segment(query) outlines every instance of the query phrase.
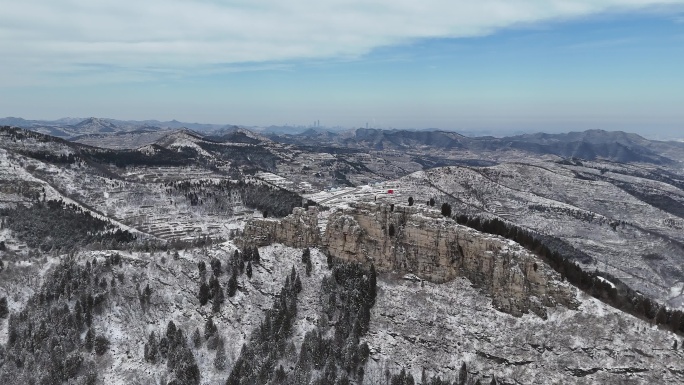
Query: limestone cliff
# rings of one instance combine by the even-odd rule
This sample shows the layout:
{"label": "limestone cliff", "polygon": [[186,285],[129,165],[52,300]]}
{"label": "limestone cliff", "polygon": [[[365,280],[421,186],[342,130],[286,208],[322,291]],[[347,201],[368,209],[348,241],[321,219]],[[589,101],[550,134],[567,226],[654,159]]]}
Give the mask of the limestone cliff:
{"label": "limestone cliff", "polygon": [[329,215],[327,226],[323,234],[319,234],[317,223],[317,211],[298,209],[290,216],[280,221],[259,219],[251,222],[245,227],[245,237],[260,245],[276,242],[295,247],[316,246],[326,248],[330,254],[338,258],[356,261],[367,264],[374,263],[379,272],[412,273],[421,278],[436,283],[445,282],[462,275],[492,296],[494,307],[517,316],[531,311],[542,317],[546,317],[546,306],[564,305],[570,307],[576,307],[574,290],[568,285],[560,283],[560,276],[538,258],[514,242],[502,238],[484,234],[441,217],[438,212],[421,208],[370,203],[358,203],[347,209],[339,209]]}
{"label": "limestone cliff", "polygon": [[301,208],[295,208],[292,214],[282,219],[256,218],[250,221],[245,225],[244,234],[240,243],[246,243],[257,246],[265,246],[274,243],[280,243],[291,247],[300,248],[319,245],[320,241],[320,232],[318,226],[318,211],[316,207],[312,206],[307,209]]}
{"label": "limestone cliff", "polygon": [[487,235],[457,224],[452,220],[443,218],[435,211],[428,211],[412,207],[380,205],[362,203],[349,210],[337,212],[331,215],[321,243],[332,255],[340,258],[362,262],[373,262],[379,271],[392,271],[411,273],[433,282],[445,282],[459,276],[465,276],[475,285],[484,289],[492,296],[495,307],[515,315],[532,311],[541,316],[545,316],[545,306],[553,306],[558,303],[574,308],[574,291],[566,285],[560,284],[558,275],[544,263],[514,242],[498,237]]}

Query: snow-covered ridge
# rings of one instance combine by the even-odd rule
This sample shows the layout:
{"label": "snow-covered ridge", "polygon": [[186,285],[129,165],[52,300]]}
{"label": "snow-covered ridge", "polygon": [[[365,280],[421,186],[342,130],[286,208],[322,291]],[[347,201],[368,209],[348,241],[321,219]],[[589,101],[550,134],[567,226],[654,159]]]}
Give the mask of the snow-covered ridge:
{"label": "snow-covered ridge", "polygon": [[430,281],[440,283],[449,281],[459,276],[465,276],[492,296],[494,305],[497,309],[517,315],[532,311],[541,317],[546,317],[546,306],[564,305],[572,308],[578,304],[574,301],[575,289],[566,284],[561,283],[560,276],[541,260],[514,242],[499,237],[488,235],[460,225],[429,210],[416,207],[369,203],[357,203],[346,209],[338,209],[327,218],[327,226],[323,235],[319,234],[318,217],[319,213],[315,207],[308,210],[298,209],[291,215],[281,220],[265,219],[253,219],[246,225],[242,239],[244,243],[266,245],[275,242],[297,247],[321,247],[326,249],[330,255],[343,260],[375,265],[378,271],[408,273]]}

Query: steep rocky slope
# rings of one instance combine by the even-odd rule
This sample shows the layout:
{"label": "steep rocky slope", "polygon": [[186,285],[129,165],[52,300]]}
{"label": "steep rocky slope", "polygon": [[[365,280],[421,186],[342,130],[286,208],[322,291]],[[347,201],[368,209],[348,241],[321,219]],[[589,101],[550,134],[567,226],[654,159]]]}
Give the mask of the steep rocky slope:
{"label": "steep rocky slope", "polygon": [[368,203],[356,205],[346,210],[336,211],[329,216],[326,229],[319,242],[317,219],[318,212],[314,209],[306,213],[301,209],[281,221],[259,219],[253,220],[246,225],[243,239],[264,244],[278,242],[297,247],[314,246],[324,247],[332,256],[343,260],[374,264],[378,271],[410,273],[433,282],[441,283],[449,281],[459,276],[464,276],[491,295],[496,308],[517,315],[531,311],[546,318],[546,306],[561,305],[575,307],[573,290],[560,283],[560,277],[540,260],[513,242],[480,233],[442,218],[431,211],[405,206],[394,206]]}
{"label": "steep rocky slope", "polygon": [[381,276],[377,303],[372,312],[371,327],[367,340],[373,352],[367,370],[369,377],[376,379],[375,383],[383,383],[385,369],[389,368],[394,372],[405,366],[418,379],[423,371],[449,379],[456,379],[462,362],[465,361],[471,379],[480,378],[487,384],[493,375],[500,384],[635,384],[680,383],[684,380],[683,353],[673,348],[673,342],[679,338],[614,309],[592,298],[578,294],[577,300],[582,304],[575,311],[560,306],[548,309],[548,319],[544,320],[532,314],[516,317],[494,310],[488,299],[464,277],[442,284],[410,282],[391,275]]}
{"label": "steep rocky slope", "polygon": [[575,307],[573,291],[560,283],[560,277],[537,258],[513,242],[483,234],[455,224],[438,216],[434,212],[411,207],[368,204],[359,204],[347,211],[342,210],[330,215],[323,239],[323,244],[332,255],[343,259],[375,264],[379,271],[395,271],[413,274],[436,283],[448,282],[458,276],[464,276],[492,296],[494,306],[503,311],[518,315],[531,311],[542,317],[546,317],[546,306],[561,305]]}
{"label": "steep rocky slope", "polygon": [[[396,373],[404,368],[419,378],[422,372],[448,379],[458,379],[462,361],[467,363],[469,377],[489,380],[493,375],[500,383],[569,384],[601,383],[610,384],[644,384],[665,381],[684,381],[682,354],[672,347],[679,337],[610,307],[566,284],[539,259],[523,250],[518,245],[459,226],[423,209],[387,205],[366,203],[335,211],[327,216],[327,225],[320,239],[316,238],[318,210],[300,211],[281,220],[255,219],[246,225],[243,237],[259,244],[274,242],[303,245],[310,241],[319,242],[329,254],[342,259],[374,264],[384,273],[379,276],[378,298],[372,311],[370,332],[365,339],[371,350],[371,359],[366,368],[368,383],[381,383],[387,380],[386,371]],[[389,224],[396,224],[394,236],[389,235]]]}
{"label": "steep rocky slope", "polygon": [[[462,277],[443,283],[419,282],[404,279],[393,273],[378,274],[377,298],[370,314],[370,328],[363,340],[369,347],[369,359],[365,369],[364,384],[386,383],[387,375],[405,369],[418,379],[422,372],[453,381],[458,379],[461,365],[465,362],[469,378],[489,381],[492,376],[500,383],[626,384],[673,383],[684,381],[683,353],[672,346],[679,338],[576,292],[577,310],[560,306],[548,309],[547,320],[531,314],[518,317],[495,310],[481,290]],[[202,278],[196,263],[217,258],[224,262],[224,273],[217,278],[222,287],[227,287],[229,278],[227,260],[233,249],[229,243],[204,249],[183,251],[178,254],[104,251],[78,253],[75,260],[81,265],[96,259],[98,265],[106,265],[107,257],[117,253],[122,257],[120,264],[114,264],[111,271],[97,274],[110,283],[107,296],[93,316],[92,329],[109,340],[109,348],[101,355],[91,354],[99,384],[136,384],[161,383],[174,377],[164,362],[148,362],[145,358],[145,345],[151,332],[163,337],[170,321],[183,330],[200,373],[200,384],[223,384],[247,338],[261,323],[264,314],[294,265],[302,280],[302,291],[297,300],[297,312],[292,335],[288,339],[290,357],[295,357],[308,331],[315,329],[322,314],[321,281],[329,273],[325,254],[311,249],[312,274],[306,275],[301,260],[302,250],[276,245],[260,248],[261,263],[253,266],[252,278],[240,274],[237,295],[227,298],[216,313],[210,302],[202,307],[196,294]],[[214,364],[217,352],[203,336],[206,323],[211,318],[224,342],[226,366],[218,370]],[[202,336],[199,346],[194,348],[191,336],[196,328]],[[291,358],[284,358],[285,370],[289,373],[295,365]],[[19,267],[13,265],[0,274],[2,278]],[[149,299],[140,296],[146,286],[151,287]],[[0,327],[6,330],[7,320],[0,320]],[[22,308],[13,303],[13,312]]]}

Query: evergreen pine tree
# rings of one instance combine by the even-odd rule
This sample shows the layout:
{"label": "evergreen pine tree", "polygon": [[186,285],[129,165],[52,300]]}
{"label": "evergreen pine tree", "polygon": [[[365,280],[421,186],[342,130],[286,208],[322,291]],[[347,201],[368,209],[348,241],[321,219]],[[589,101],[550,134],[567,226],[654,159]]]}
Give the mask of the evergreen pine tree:
{"label": "evergreen pine tree", "polygon": [[216,355],[213,363],[215,368],[218,370],[224,370],[226,365],[226,356],[224,342],[223,338],[219,338],[216,349]]}
{"label": "evergreen pine tree", "polygon": [[467,368],[465,362],[464,362],[460,368],[458,380],[459,380],[459,385],[465,385],[467,382],[468,373],[467,372]]}
{"label": "evergreen pine tree", "polygon": [[168,340],[171,341],[175,338],[177,328],[176,327],[175,323],[171,320],[167,323],[166,336]]}
{"label": "evergreen pine tree", "polygon": [[158,353],[158,348],[156,338],[153,330],[149,335],[147,344],[145,346],[145,360],[152,363],[156,362],[157,357]]}
{"label": "evergreen pine tree", "polygon": [[217,277],[213,275],[212,276],[209,281],[209,296],[213,298],[216,294],[217,291],[221,289],[220,284]]}
{"label": "evergreen pine tree", "polygon": [[76,300],[74,308],[74,319],[76,323],[77,327],[77,328],[80,332],[82,329],[84,320],[83,319],[83,312],[80,300]]}
{"label": "evergreen pine tree", "polygon": [[306,262],[305,271],[307,276],[310,276],[312,271],[312,265],[311,258],[308,258]]}
{"label": "evergreen pine tree", "polygon": [[202,344],[202,341],[200,333],[198,328],[196,328],[192,335],[192,340],[195,348],[200,348]]}
{"label": "evergreen pine tree", "polygon": [[260,261],[261,259],[259,251],[257,247],[254,248],[253,260],[255,264],[260,264]]}
{"label": "evergreen pine tree", "polygon": [[[240,252],[236,249],[233,254],[233,259],[232,257],[233,262],[237,261],[240,257]],[[247,253],[249,253],[249,246],[246,250]]]}
{"label": "evergreen pine tree", "polygon": [[145,288],[143,291],[143,296],[145,300],[145,303],[149,305],[152,292],[151,287],[150,289],[149,284],[146,284]]}
{"label": "evergreen pine tree", "polygon": [[671,315],[669,322],[670,328],[673,332],[677,332],[681,323],[682,323],[682,312],[678,310],[675,310]]}
{"label": "evergreen pine tree", "polygon": [[218,341],[220,337],[216,334],[212,335],[211,335],[207,341],[206,346],[208,350],[215,350],[218,344]]}
{"label": "evergreen pine tree", "polygon": [[93,331],[90,327],[86,333],[84,344],[85,349],[89,352],[92,351],[94,343],[95,336]]}
{"label": "evergreen pine tree", "polygon": [[208,301],[210,292],[209,287],[204,281],[200,285],[198,297],[201,306],[204,306]]}
{"label": "evergreen pine tree", "polygon": [[218,259],[214,258],[213,257],[211,261],[211,265],[213,272],[214,276],[218,277],[219,276],[221,275],[222,271],[221,267],[221,263]]}
{"label": "evergreen pine tree", "polygon": [[252,274],[253,274],[251,261],[248,261],[246,269],[246,273],[249,279],[250,278],[251,280]]}
{"label": "evergreen pine tree", "polygon": [[308,261],[310,258],[310,250],[308,247],[304,249],[302,255],[302,263],[307,263],[307,259]]}
{"label": "evergreen pine tree", "polygon": [[661,306],[657,312],[656,314],[655,321],[656,324],[664,324],[668,322],[668,312],[665,306]]}
{"label": "evergreen pine tree", "polygon": [[214,323],[212,318],[210,316],[205,323],[204,334],[204,339],[208,339],[217,332],[217,328]]}
{"label": "evergreen pine tree", "polygon": [[169,342],[167,338],[166,337],[162,337],[159,341],[158,348],[159,353],[162,358],[167,358],[169,351]]}
{"label": "evergreen pine tree", "polygon": [[227,293],[228,297],[233,297],[236,293],[238,285],[237,278],[237,274],[235,270],[233,270],[232,274],[227,284]]}
{"label": "evergreen pine tree", "polygon": [[311,254],[309,247],[305,248],[302,254],[302,262],[305,264],[305,268],[307,276],[310,276],[312,268],[311,255]]}
{"label": "evergreen pine tree", "polygon": [[215,314],[216,313],[220,312],[221,306],[221,305],[224,301],[224,297],[223,290],[219,289],[216,293],[213,299],[212,304],[212,310]]}
{"label": "evergreen pine tree", "polygon": [[101,355],[105,354],[109,347],[110,342],[106,337],[102,335],[98,335],[95,339],[94,341],[93,348],[96,354],[101,356]]}
{"label": "evergreen pine tree", "polygon": [[445,202],[446,203],[443,203],[441,207],[441,211],[442,215],[446,217],[450,217],[451,215],[451,206],[450,204]]}
{"label": "evergreen pine tree", "polygon": [[199,263],[198,261],[198,268],[199,272],[200,280],[204,281],[204,280],[206,276],[206,265],[204,261],[200,261]]}
{"label": "evergreen pine tree", "polygon": [[295,294],[301,292],[302,288],[302,284],[299,275],[296,275],[294,285]]}
{"label": "evergreen pine tree", "polygon": [[1,299],[0,297],[0,319],[3,319],[8,317],[9,313],[8,302],[6,297],[2,297]]}

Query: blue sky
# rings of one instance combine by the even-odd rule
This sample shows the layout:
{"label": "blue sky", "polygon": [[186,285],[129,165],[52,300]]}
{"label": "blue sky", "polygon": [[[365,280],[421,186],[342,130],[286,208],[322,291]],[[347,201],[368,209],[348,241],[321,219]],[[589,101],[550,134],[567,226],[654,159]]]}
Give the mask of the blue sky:
{"label": "blue sky", "polygon": [[327,1],[313,8],[306,1],[293,1],[284,8],[279,2],[172,1],[163,8],[139,8],[136,3],[102,1],[92,5],[84,0],[68,0],[58,7],[46,0],[7,3],[10,11],[0,18],[0,48],[6,53],[0,64],[0,116],[19,116],[32,119],[49,119],[67,116],[93,116],[126,119],[153,119],[249,125],[308,125],[319,119],[323,126],[401,128],[435,128],[499,134],[526,131],[572,131],[597,128],[637,132],[652,137],[684,137],[684,8],[675,1],[568,1],[543,3],[529,0],[487,1],[475,7],[466,2],[430,0],[422,7],[410,2],[377,0],[359,3]]}

